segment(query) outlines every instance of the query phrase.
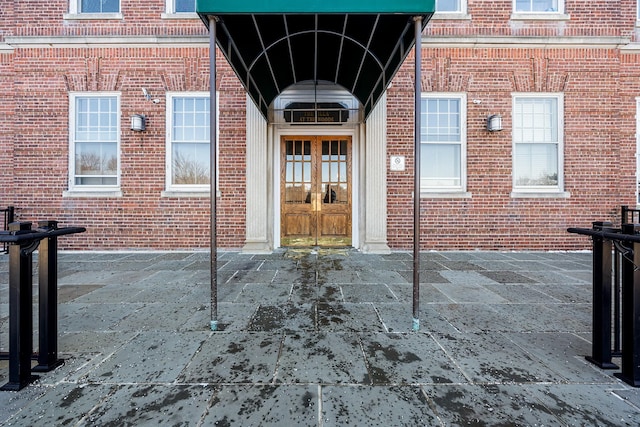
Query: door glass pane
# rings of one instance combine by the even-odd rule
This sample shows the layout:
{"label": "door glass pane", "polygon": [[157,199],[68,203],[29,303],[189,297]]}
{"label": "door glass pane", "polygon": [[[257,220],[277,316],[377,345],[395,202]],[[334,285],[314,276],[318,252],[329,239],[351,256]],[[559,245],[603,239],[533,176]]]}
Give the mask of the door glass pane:
{"label": "door glass pane", "polygon": [[312,179],[311,174],[311,144],[309,140],[289,140],[285,142],[285,202],[294,204],[299,203],[311,203],[311,183]]}

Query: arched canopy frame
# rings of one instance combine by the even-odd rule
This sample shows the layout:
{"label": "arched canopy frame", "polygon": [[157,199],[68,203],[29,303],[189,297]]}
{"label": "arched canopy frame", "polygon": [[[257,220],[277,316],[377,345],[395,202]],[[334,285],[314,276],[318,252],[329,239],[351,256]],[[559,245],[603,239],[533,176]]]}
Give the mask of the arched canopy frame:
{"label": "arched canopy frame", "polygon": [[[267,120],[270,105],[283,89],[304,81],[327,81],[346,88],[362,103],[365,119],[373,109],[413,47],[415,51],[414,176],[413,297],[413,330],[419,330],[420,208],[420,121],[421,43],[422,31],[435,10],[435,0],[307,0],[293,4],[290,0],[196,0],[196,10],[210,32],[210,83],[211,97],[210,155],[212,165],[217,165],[216,144],[216,60],[215,49],[217,45],[239,78],[249,95]],[[211,181],[211,330],[218,330],[217,283],[217,230],[216,180]]]}

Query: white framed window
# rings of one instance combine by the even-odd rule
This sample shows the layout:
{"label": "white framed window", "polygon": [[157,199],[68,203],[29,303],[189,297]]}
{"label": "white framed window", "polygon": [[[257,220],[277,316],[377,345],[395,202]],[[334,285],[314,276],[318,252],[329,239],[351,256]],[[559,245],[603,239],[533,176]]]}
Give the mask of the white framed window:
{"label": "white framed window", "polygon": [[166,127],[167,142],[166,157],[166,188],[168,192],[208,192],[210,188],[211,167],[210,162],[210,92],[167,92],[167,112]]}
{"label": "white framed window", "polygon": [[196,11],[196,0],[166,0],[165,9],[165,13],[161,14],[163,18],[197,18]]}
{"label": "white framed window", "polygon": [[563,192],[564,185],[563,166],[563,118],[564,114],[563,101],[563,95],[556,93],[519,93],[513,95],[513,127],[512,131],[513,139],[513,187],[514,193],[521,192],[528,193],[558,193]]}
{"label": "white framed window", "polygon": [[123,19],[120,8],[120,0],[69,0],[69,13],[64,15],[64,19]]}
{"label": "white framed window", "polygon": [[120,184],[120,94],[116,92],[73,92],[69,94],[70,104],[70,132],[69,191],[110,191],[119,190]]}
{"label": "white framed window", "polygon": [[564,0],[514,0],[514,13],[564,13]]}
{"label": "white framed window", "polygon": [[472,19],[467,13],[467,0],[436,0],[435,7],[435,12],[432,19],[441,20],[464,19]]}
{"label": "white framed window", "polygon": [[436,13],[440,12],[447,13],[466,13],[466,0],[436,0],[435,5],[435,9]]}
{"label": "white framed window", "polygon": [[434,193],[461,193],[466,191],[466,94],[452,93],[430,93],[422,95],[421,106],[421,192]]}

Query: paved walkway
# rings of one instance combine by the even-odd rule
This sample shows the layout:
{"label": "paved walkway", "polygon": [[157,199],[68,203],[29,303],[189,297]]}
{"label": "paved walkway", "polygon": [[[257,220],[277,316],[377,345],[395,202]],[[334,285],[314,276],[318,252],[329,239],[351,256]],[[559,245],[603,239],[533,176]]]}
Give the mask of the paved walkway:
{"label": "paved walkway", "polygon": [[[522,425],[531,426],[636,426],[640,424],[640,392],[583,359],[590,353],[591,293],[591,256],[587,253],[424,252],[421,277],[421,329],[412,333],[412,263],[410,254],[364,255],[354,251],[290,251],[254,256],[225,251],[219,255],[219,332],[209,331],[209,265],[207,253],[61,253],[59,265],[59,347],[66,364],[19,392],[0,392],[0,424],[22,426],[84,425],[293,426],[377,426]],[[8,256],[0,254],[0,351],[8,351]],[[7,382],[8,362],[0,360],[0,384]]]}

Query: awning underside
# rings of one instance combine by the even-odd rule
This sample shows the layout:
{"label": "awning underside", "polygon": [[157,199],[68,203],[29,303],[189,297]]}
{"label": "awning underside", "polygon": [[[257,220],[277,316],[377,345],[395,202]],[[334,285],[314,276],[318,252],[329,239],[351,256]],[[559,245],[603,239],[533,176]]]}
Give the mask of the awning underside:
{"label": "awning underside", "polygon": [[[414,44],[414,16],[421,16],[425,26],[432,13],[322,13],[217,13],[211,8],[203,12],[200,8],[208,5],[206,1],[199,1],[199,13],[207,25],[209,16],[216,16],[216,38],[218,46],[265,117],[272,102],[282,91],[294,84],[302,82],[329,82],[342,86],[359,99],[367,116],[387,87]],[[433,5],[430,0],[419,2]]]}

